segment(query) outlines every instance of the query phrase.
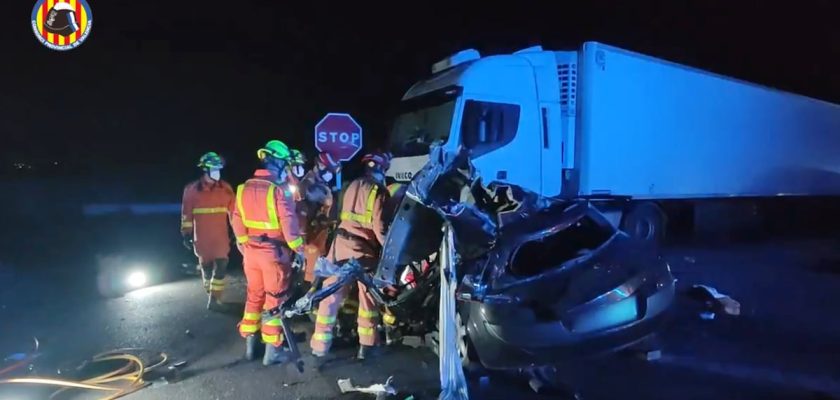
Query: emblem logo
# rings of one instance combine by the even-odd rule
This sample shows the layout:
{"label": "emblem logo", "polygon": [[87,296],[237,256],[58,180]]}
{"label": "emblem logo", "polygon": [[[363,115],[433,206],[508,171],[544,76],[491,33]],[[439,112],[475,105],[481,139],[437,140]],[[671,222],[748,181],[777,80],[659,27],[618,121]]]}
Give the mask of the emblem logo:
{"label": "emblem logo", "polygon": [[59,51],[64,51],[76,48],[80,45],[89,37],[93,22],[91,9],[86,0],[38,0],[33,9],[31,20],[33,31],[37,39],[48,48]]}

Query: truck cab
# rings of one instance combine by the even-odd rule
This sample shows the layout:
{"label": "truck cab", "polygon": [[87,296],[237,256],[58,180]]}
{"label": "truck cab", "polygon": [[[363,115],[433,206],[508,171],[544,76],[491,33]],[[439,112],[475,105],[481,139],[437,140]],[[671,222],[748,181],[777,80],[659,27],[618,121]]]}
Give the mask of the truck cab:
{"label": "truck cab", "polygon": [[408,182],[427,161],[430,143],[440,141],[446,150],[456,150],[460,145],[468,149],[483,181],[513,182],[522,187],[545,196],[562,195],[564,177],[569,178],[573,167],[577,65],[578,52],[563,52],[545,51],[540,47],[533,47],[510,54],[482,58],[476,50],[465,50],[435,64],[432,69],[433,76],[412,86],[403,97],[403,110],[396,119],[390,136],[391,150],[395,157],[387,175],[398,182]]}

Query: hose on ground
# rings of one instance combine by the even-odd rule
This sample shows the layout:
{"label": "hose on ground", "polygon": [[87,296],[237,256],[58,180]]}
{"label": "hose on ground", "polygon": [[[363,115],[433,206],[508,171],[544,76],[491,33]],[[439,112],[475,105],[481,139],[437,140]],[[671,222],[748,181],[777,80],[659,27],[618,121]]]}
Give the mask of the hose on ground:
{"label": "hose on ground", "polygon": [[60,388],[51,394],[49,399],[54,399],[62,393],[71,389],[78,389],[111,392],[100,400],[112,400],[134,392],[147,386],[148,382],[142,380],[145,374],[165,364],[168,360],[168,354],[159,352],[160,361],[150,366],[146,366],[142,360],[131,352],[140,352],[146,350],[134,348],[113,350],[95,355],[91,360],[83,364],[82,368],[95,363],[123,360],[127,363],[121,367],[98,376],[78,381],[38,377],[16,378],[0,380],[0,384],[27,384],[53,386]]}

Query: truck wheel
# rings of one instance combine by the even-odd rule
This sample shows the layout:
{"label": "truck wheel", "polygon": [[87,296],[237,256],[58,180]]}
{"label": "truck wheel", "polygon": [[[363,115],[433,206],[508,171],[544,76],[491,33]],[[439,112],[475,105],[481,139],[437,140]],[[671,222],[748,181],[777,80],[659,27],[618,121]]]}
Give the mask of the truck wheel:
{"label": "truck wheel", "polygon": [[637,204],[631,208],[629,212],[625,214],[622,223],[622,230],[632,237],[646,241],[656,243],[660,243],[666,237],[666,215],[657,204],[650,202],[646,202]]}

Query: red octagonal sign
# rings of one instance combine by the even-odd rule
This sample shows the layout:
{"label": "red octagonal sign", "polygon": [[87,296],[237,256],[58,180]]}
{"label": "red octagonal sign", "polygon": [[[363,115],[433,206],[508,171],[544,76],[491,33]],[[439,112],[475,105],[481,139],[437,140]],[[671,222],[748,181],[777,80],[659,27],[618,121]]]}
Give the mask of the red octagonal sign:
{"label": "red octagonal sign", "polygon": [[315,146],[318,151],[329,153],[335,158],[341,161],[349,161],[362,149],[362,128],[349,114],[341,113],[328,113],[315,127]]}

